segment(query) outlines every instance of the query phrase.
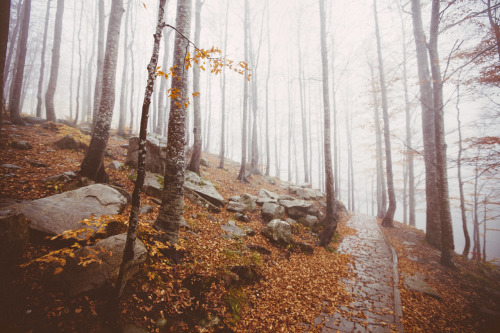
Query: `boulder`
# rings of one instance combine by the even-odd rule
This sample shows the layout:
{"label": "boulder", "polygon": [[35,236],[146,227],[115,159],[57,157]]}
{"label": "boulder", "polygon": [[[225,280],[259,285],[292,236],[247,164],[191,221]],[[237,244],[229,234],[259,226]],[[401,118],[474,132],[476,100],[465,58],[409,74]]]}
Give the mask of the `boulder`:
{"label": "boulder", "polygon": [[221,229],[227,233],[227,234],[222,236],[225,238],[229,238],[227,239],[236,238],[244,238],[247,236],[251,236],[255,234],[255,232],[251,229],[247,227],[241,226],[241,227],[236,225],[234,221],[228,221],[227,223],[221,226]]}
{"label": "boulder", "polygon": [[185,180],[184,187],[196,193],[214,205],[218,207],[224,207],[226,203],[223,197],[218,193],[213,184],[209,181],[201,178],[195,173],[190,171],[185,171]]}
{"label": "boulder", "polygon": [[277,203],[277,201],[276,199],[266,198],[262,198],[260,197],[256,200],[256,204],[260,206],[261,206],[266,203]]}
{"label": "boulder", "polygon": [[273,192],[269,191],[265,189],[261,189],[259,192],[258,197],[263,198],[273,199],[277,201],[279,199],[279,195]]}
{"label": "boulder", "polygon": [[28,244],[29,238],[28,224],[23,214],[15,214],[0,217],[0,267],[4,267],[5,264],[15,263],[22,255],[26,249]]}
{"label": "boulder", "polygon": [[262,230],[262,234],[268,238],[272,241],[282,244],[292,244],[293,242],[291,227],[288,223],[280,220],[276,219],[269,222]]}
{"label": "boulder", "polygon": [[28,150],[32,149],[32,146],[26,141],[22,141],[23,140],[19,141],[12,141],[10,145],[14,148],[20,150]]}
{"label": "boulder", "polygon": [[203,207],[207,209],[211,212],[219,213],[221,209],[221,208],[214,205],[199,195],[197,193],[186,188],[184,188],[184,193],[185,197],[189,199],[191,202],[201,207]]}
{"label": "boulder", "polygon": [[143,191],[146,195],[161,199],[163,188],[163,177],[157,174],[150,172],[146,171],[143,187]]}
{"label": "boulder", "polygon": [[74,138],[72,135],[68,134],[59,140],[54,143],[55,146],[61,149],[72,149],[87,148],[87,145],[83,142],[79,140]]}
{"label": "boulder", "polygon": [[302,200],[280,200],[279,203],[284,207],[285,207],[286,212],[291,218],[298,219],[302,217],[306,217],[309,209],[312,205],[312,202],[310,202]]}
{"label": "boulder", "polygon": [[[127,203],[127,199],[117,190],[103,184],[95,184],[41,199],[34,200],[30,202],[18,204],[16,208],[16,212],[23,213],[26,218],[30,219],[29,228],[46,233],[50,235],[56,235],[68,230],[80,229],[84,226],[79,222],[85,219],[89,219],[92,215],[98,217],[102,215],[109,215],[121,213]],[[97,226],[86,226],[91,229],[96,230]]]}
{"label": "boulder", "polygon": [[310,215],[317,217],[319,219],[321,216],[321,212],[319,208],[317,206],[313,205],[308,209],[308,210],[307,214]]}
{"label": "boulder", "polygon": [[278,199],[278,202],[280,202],[284,200],[296,200],[296,198],[295,198],[290,195],[284,194],[286,195],[280,195]]}
{"label": "boulder", "polygon": [[41,180],[43,183],[52,182],[68,182],[77,177],[76,173],[72,171],[68,171],[70,172],[64,172],[61,174],[56,175],[45,178]]}
{"label": "boulder", "polygon": [[273,203],[267,202],[269,203],[265,203],[262,207],[261,214],[263,218],[266,222],[268,222],[274,219],[280,219],[283,217],[284,213],[284,208],[275,203]]}
{"label": "boulder", "polygon": [[205,158],[201,158],[200,161],[200,165],[208,168],[211,167],[211,166],[207,159]]}
{"label": "boulder", "polygon": [[230,198],[229,199],[230,203],[232,201],[239,202],[240,196],[233,196]]}
{"label": "boulder", "polygon": [[139,212],[139,213],[144,214],[150,213],[153,212],[153,207],[148,205],[144,206],[141,206]]}
{"label": "boulder", "polygon": [[[75,258],[68,258],[60,277],[62,285],[66,292],[71,296],[112,284],[116,281],[119,272],[119,268],[123,258],[123,253],[126,240],[126,233],[107,238],[98,242],[94,246],[85,247],[75,251]],[[141,240],[135,239],[134,256],[127,274],[127,279],[131,277],[139,271],[139,265],[146,261],[147,251]],[[87,260],[87,256],[95,259],[87,265],[78,265],[79,259]]]}
{"label": "boulder", "polygon": [[242,213],[236,213],[235,216],[236,219],[243,222],[250,222],[250,220],[248,216],[246,214]]}
{"label": "boulder", "polygon": [[20,169],[22,168],[18,166],[13,164],[4,164],[0,165],[0,167],[8,169]]}
{"label": "boulder", "polygon": [[306,215],[306,217],[303,217],[298,220],[298,222],[307,227],[312,227],[316,225],[319,221],[317,217],[310,215]]}
{"label": "boulder", "polygon": [[233,201],[230,201],[226,209],[232,212],[243,213],[247,211],[247,207],[245,204]]}
{"label": "boulder", "polygon": [[[165,137],[154,135],[148,135],[146,142],[146,170],[155,173],[164,174],[165,170],[166,162],[166,156],[167,140]],[[138,161],[139,141],[139,137],[130,137],[127,152],[126,164],[136,168]]]}
{"label": "boulder", "polygon": [[43,118],[39,117],[29,116],[25,117],[23,117],[22,120],[26,123],[34,125],[37,124],[43,124],[47,122],[47,120]]}
{"label": "boulder", "polygon": [[109,169],[114,170],[119,170],[123,167],[123,163],[117,161],[113,161],[111,162],[107,165],[108,170]]}
{"label": "boulder", "polygon": [[424,281],[422,276],[416,275],[412,276],[405,276],[405,277],[404,283],[408,289],[423,293],[440,300],[442,299],[435,289],[430,286]]}
{"label": "boulder", "polygon": [[254,196],[246,193],[245,193],[241,195],[239,199],[239,202],[247,206],[246,210],[249,212],[254,212],[257,210],[257,206],[256,201],[257,201],[257,197]]}

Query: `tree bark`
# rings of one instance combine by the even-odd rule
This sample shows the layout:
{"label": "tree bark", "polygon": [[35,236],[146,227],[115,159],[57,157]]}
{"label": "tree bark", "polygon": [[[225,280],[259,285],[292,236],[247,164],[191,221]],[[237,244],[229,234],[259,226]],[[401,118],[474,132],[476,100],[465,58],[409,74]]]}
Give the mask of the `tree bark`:
{"label": "tree bark", "polygon": [[268,61],[266,81],[266,93],[265,108],[266,106],[265,114],[266,120],[265,118],[266,124],[266,168],[265,175],[268,176],[270,175],[270,167],[271,169],[270,156],[269,121],[269,84],[271,69],[271,52],[270,39],[269,16],[269,5],[270,4],[266,3],[267,19],[267,27],[268,31],[267,38],[268,46],[267,44],[268,54]]}
{"label": "tree bark", "polygon": [[433,98],[432,87],[427,54],[427,45],[422,22],[420,0],[411,0],[412,15],[414,39],[416,46],[417,61],[420,90],[420,97],[422,112],[422,121],[424,152],[424,156],[426,179],[426,240],[435,247],[440,248],[441,238],[441,228],[439,212],[439,200],[436,189],[437,184],[436,165],[435,125],[434,121]]}
{"label": "tree bark", "polygon": [[45,96],[46,110],[46,114],[47,120],[52,121],[57,121],[54,104],[54,98],[57,84],[59,69],[60,52],[62,37],[62,23],[64,8],[64,0],[58,0],[57,5],[55,24],[54,33],[54,42],[53,46],[52,55],[51,71],[47,90]]}
{"label": "tree bark", "polygon": [[450,208],[447,171],[446,150],[444,123],[443,85],[439,63],[438,48],[438,39],[440,15],[440,0],[433,0],[432,5],[431,24],[428,48],[429,52],[433,84],[434,117],[435,129],[436,163],[437,185],[436,189],[439,207],[439,215],[441,231],[441,264],[445,266],[454,267],[453,259],[454,249],[454,244],[452,224]]}
{"label": "tree bark", "polygon": [[101,102],[103,78],[104,54],[104,45],[105,23],[104,0],[99,0],[98,7],[99,16],[98,21],[98,38],[97,59],[97,63],[96,80],[94,92],[93,118],[93,124],[92,129],[94,129]]}
{"label": "tree bark", "polygon": [[376,29],[377,48],[378,54],[379,72],[379,76],[381,89],[384,130],[384,134],[386,165],[387,186],[389,201],[389,205],[382,222],[382,226],[387,227],[393,227],[393,220],[396,207],[396,202],[393,178],[392,161],[389,120],[386,89],[381,46],[377,11],[376,0],[374,0],[374,13]]}
{"label": "tree bark", "polygon": [[[162,79],[160,83],[158,102],[158,106],[159,110],[158,119],[154,132],[159,135],[165,135],[163,131],[165,119],[166,107],[164,104],[164,100],[167,95],[167,87],[166,89],[167,79]],[[168,66],[169,43],[168,42],[169,39],[167,34],[164,39],[164,47],[163,62],[162,67],[164,71],[167,70]],[[166,5],[168,8],[168,1]],[[166,21],[166,16],[165,19]]]}
{"label": "tree bark", "polygon": [[23,123],[20,116],[21,112],[20,108],[21,98],[21,92],[23,84],[27,47],[31,7],[31,0],[25,0],[23,14],[23,20],[21,24],[18,47],[17,49],[16,60],[13,79],[9,101],[9,105],[10,119],[12,124],[21,124]]}
{"label": "tree bark", "polygon": [[324,4],[324,0],[319,0],[320,26],[321,51],[322,67],[323,98],[324,120],[324,150],[325,164],[326,186],[326,192],[327,196],[326,201],[327,205],[323,231],[319,234],[320,246],[328,246],[332,239],[337,228],[337,215],[335,201],[335,196],[333,188],[333,175],[331,154],[330,121],[329,89],[327,48],[326,43],[326,24]]}
{"label": "tree bark", "polygon": [[42,96],[43,84],[45,65],[45,57],[47,40],[48,30],[48,26],[50,18],[50,10],[51,0],[47,0],[47,6],[45,19],[44,30],[41,55],[41,62],[39,78],[37,96],[37,100],[36,117],[42,117]]}
{"label": "tree bark", "polygon": [[[193,111],[194,116],[193,125],[193,137],[194,139],[193,150],[189,164],[187,169],[200,175],[200,163],[202,147],[201,105],[200,96],[193,96]],[[201,22],[201,12],[202,4],[201,0],[195,0],[195,22],[194,43],[198,46],[200,42]],[[197,66],[193,66],[193,93],[200,92],[200,68]]]}
{"label": "tree bark", "polygon": [[160,0],[158,14],[158,22],[156,27],[156,31],[154,35],[154,43],[152,55],[148,67],[148,77],[142,109],[141,121],[139,137],[139,148],[137,172],[137,177],[132,195],[132,206],[129,218],[129,223],[123,256],[116,285],[114,292],[114,297],[116,306],[124,288],[127,280],[127,273],[130,266],[130,262],[134,256],[134,250],[137,233],[138,218],[140,205],[140,196],[144,182],[145,176],[146,138],[147,140],[147,127],[150,103],[156,77],[156,70],[158,62],[160,43],[162,36],[162,32],[164,25],[164,11],[166,0]]}
{"label": "tree bark", "polygon": [[182,216],[184,204],[184,183],[185,167],[186,125],[188,94],[188,72],[184,66],[184,59],[186,50],[188,46],[188,40],[182,36],[190,36],[191,10],[191,0],[179,0],[177,6],[176,27],[178,31],[175,35],[174,60],[173,66],[175,78],[172,81],[172,90],[178,92],[171,100],[168,129],[166,160],[166,165],[164,177],[164,186],[162,194],[162,202],[159,214],[155,222],[155,226],[166,233],[166,241],[173,243],[177,242],[178,238],[178,233]]}
{"label": "tree bark", "polygon": [[128,46],[128,30],[131,7],[132,0],[128,0],[127,5],[125,22],[124,31],[124,38],[123,51],[124,57],[122,75],[122,79],[120,97],[120,102],[119,119],[117,133],[122,136],[125,134],[126,112],[127,107],[126,104],[126,92],[128,87],[126,78],[127,76],[128,58],[128,54],[127,50]]}
{"label": "tree bark", "polygon": [[[218,168],[222,169],[224,168],[225,150],[225,135],[226,125],[225,127],[226,115],[225,107],[226,101],[226,73],[225,66],[222,70],[221,87],[221,139],[219,157],[220,160]],[[229,5],[229,1],[227,1],[226,8],[225,22],[224,45],[224,57],[226,57],[227,42],[228,30],[228,19]]]}
{"label": "tree bark", "polygon": [[97,182],[103,183],[107,182],[109,178],[104,168],[104,155],[107,145],[115,101],[115,89],[117,62],[118,59],[121,22],[124,11],[123,4],[123,0],[112,0],[108,29],[105,56],[103,70],[103,86],[99,111],[97,115],[93,133],[89,147],[81,165],[80,175],[88,177]]}
{"label": "tree bark", "polygon": [[304,181],[306,184],[309,183],[308,157],[307,135],[306,112],[304,103],[305,95],[304,97],[305,92],[303,88],[303,78],[302,59],[301,50],[300,29],[300,25],[301,24],[297,25],[298,45],[298,58],[299,64],[298,68],[299,74],[299,82],[300,98],[301,112],[302,134],[303,152],[304,174]]}
{"label": "tree bark", "polygon": [[3,113],[5,108],[4,93],[4,74],[7,52],[8,37],[9,33],[10,16],[11,0],[6,0],[1,2],[0,3],[0,95],[0,129],[2,125],[2,121]]}
{"label": "tree bark", "polygon": [[75,125],[79,122],[78,121],[80,106],[80,98],[82,67],[81,43],[81,32],[83,16],[83,1],[82,3],[82,7],[80,13],[80,18],[78,34],[78,46],[79,66],[77,83],[76,100],[76,106],[75,117],[73,122]]}
{"label": "tree bark", "polygon": [[[247,118],[248,96],[248,82],[247,78],[248,72],[245,68],[243,103],[242,135],[242,149],[241,164],[239,173],[237,179],[243,182],[247,182],[246,174],[246,170],[247,138]],[[248,28],[249,20],[247,6],[248,8],[248,0],[245,0],[244,30],[244,41],[245,63],[249,64],[248,63]]]}
{"label": "tree bark", "polygon": [[[8,89],[7,90],[8,85],[7,84],[10,72],[11,66],[12,57],[15,52],[15,48],[17,44],[17,41],[22,20],[22,15],[24,6],[22,4],[20,0],[16,6],[16,22],[13,30],[10,35],[10,42],[8,42],[8,47],[7,56],[5,60],[5,67],[3,73],[3,77],[4,93],[3,97],[6,101],[8,96],[4,94],[6,94]],[[12,0],[4,1],[5,6]],[[10,25],[6,27],[8,33],[10,29]],[[10,10],[9,12],[9,22],[10,20]],[[5,15],[5,12],[1,12]],[[2,21],[4,24],[6,22]]]}

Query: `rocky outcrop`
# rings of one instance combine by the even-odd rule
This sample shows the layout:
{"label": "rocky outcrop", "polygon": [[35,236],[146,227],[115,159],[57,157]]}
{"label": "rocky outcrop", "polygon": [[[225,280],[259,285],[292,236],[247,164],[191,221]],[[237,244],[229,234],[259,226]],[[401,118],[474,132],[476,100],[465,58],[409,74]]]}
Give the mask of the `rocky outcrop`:
{"label": "rocky outcrop", "polygon": [[185,176],[185,180],[184,187],[196,193],[214,205],[218,207],[224,207],[226,203],[223,197],[218,193],[213,184],[209,181],[200,177],[195,173],[190,171],[186,171]]}
{"label": "rocky outcrop", "polygon": [[256,198],[255,196],[245,193],[240,196],[238,201],[246,206],[246,211],[250,212],[254,212],[257,210],[257,206],[256,202],[257,200],[257,196]]}
{"label": "rocky outcrop", "polygon": [[300,200],[280,200],[279,202],[281,206],[285,207],[286,212],[291,218],[296,219],[302,218],[307,216],[308,209],[312,206],[312,202],[308,201]]}
{"label": "rocky outcrop", "polygon": [[306,216],[299,219],[298,222],[307,227],[313,227],[319,223],[319,221],[317,217],[310,215],[306,215]]}
{"label": "rocky outcrop", "polygon": [[238,202],[234,201],[230,201],[226,209],[231,212],[243,213],[247,211],[247,207],[245,204]]}
{"label": "rocky outcrop", "polygon": [[54,143],[55,146],[61,149],[72,149],[87,148],[87,144],[80,140],[69,134]]}
{"label": "rocky outcrop", "polygon": [[[123,253],[126,240],[126,233],[114,236],[99,241],[94,246],[85,247],[75,251],[75,258],[67,258],[67,264],[64,266],[59,278],[56,274],[56,279],[60,278],[63,289],[72,296],[88,291],[96,289],[115,282],[118,276],[120,264],[123,258]],[[147,251],[142,241],[136,239],[134,250],[134,257],[131,262],[130,268],[127,274],[128,279],[138,272],[141,264],[146,260]],[[87,265],[79,265],[80,260],[86,260],[91,257],[91,262]]]}
{"label": "rocky outcrop", "polygon": [[[36,230],[52,235],[60,234],[68,230],[80,229],[84,226],[79,222],[85,219],[89,219],[92,215],[98,217],[102,215],[109,215],[121,213],[127,203],[127,199],[117,190],[106,185],[100,184],[94,184],[71,191],[17,205],[15,209],[17,213],[23,213],[26,218],[30,220],[29,225],[30,228]],[[96,230],[96,226],[85,226],[90,229]]]}
{"label": "rocky outcrop", "polygon": [[226,234],[222,236],[229,239],[234,238],[245,238],[246,236],[250,236],[255,235],[255,231],[250,228],[242,226],[237,226],[235,222],[233,221],[228,221],[227,223],[221,226],[221,229],[227,233],[228,234]]}
{"label": "rocky outcrop", "polygon": [[15,214],[0,217],[0,267],[14,263],[20,258],[26,249],[28,244],[29,238],[28,224],[23,214]]}
{"label": "rocky outcrop", "polygon": [[143,191],[146,195],[161,199],[163,187],[163,176],[150,172],[146,171],[143,187]]}

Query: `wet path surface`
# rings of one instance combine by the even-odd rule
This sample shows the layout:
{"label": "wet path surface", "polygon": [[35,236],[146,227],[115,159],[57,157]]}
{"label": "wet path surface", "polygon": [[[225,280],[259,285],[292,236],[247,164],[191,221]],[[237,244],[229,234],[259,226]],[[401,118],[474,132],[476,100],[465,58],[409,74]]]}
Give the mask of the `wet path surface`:
{"label": "wet path surface", "polygon": [[351,255],[353,260],[352,268],[358,277],[354,280],[342,280],[352,298],[352,302],[346,307],[341,307],[339,312],[332,315],[324,315],[316,320],[324,320],[324,326],[321,331],[325,333],[336,332],[401,332],[405,330],[396,318],[395,314],[401,312],[399,294],[396,289],[396,307],[394,296],[394,282],[395,277],[394,272],[393,251],[386,241],[374,217],[358,214],[352,216],[346,225],[357,230],[357,234],[345,238],[339,246],[339,252]]}

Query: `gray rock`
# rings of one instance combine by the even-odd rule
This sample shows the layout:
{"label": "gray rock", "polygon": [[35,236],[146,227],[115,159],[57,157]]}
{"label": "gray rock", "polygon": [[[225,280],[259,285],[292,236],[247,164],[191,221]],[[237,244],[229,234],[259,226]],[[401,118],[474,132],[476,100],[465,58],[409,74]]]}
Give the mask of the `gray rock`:
{"label": "gray rock", "polygon": [[247,211],[247,207],[245,204],[233,201],[230,201],[226,209],[229,211],[234,212],[243,213]]}
{"label": "gray rock", "polygon": [[37,167],[46,167],[48,166],[44,163],[37,160],[34,160],[26,158],[25,160],[31,165]]}
{"label": "gray rock", "polygon": [[114,170],[119,170],[123,167],[123,163],[117,161],[113,161],[111,162],[107,165],[108,170],[109,169]]}
{"label": "gray rock", "polygon": [[290,195],[284,194],[286,195],[280,195],[278,199],[278,202],[280,202],[284,200],[296,200],[296,198],[295,198]]}
{"label": "gray rock", "polygon": [[18,166],[13,164],[4,164],[0,165],[0,167],[10,169],[20,169],[22,168]]}
{"label": "gray rock", "polygon": [[299,219],[298,222],[302,224],[307,227],[312,227],[316,225],[319,221],[317,217],[310,215],[306,215],[308,216]]}
{"label": "gray rock", "polygon": [[236,225],[234,221],[228,221],[227,223],[221,226],[222,230],[228,233],[227,235],[223,235],[223,237],[228,238],[244,238],[248,235],[254,235],[255,233],[253,230],[247,227],[241,226],[241,227]]}
{"label": "gray rock", "polygon": [[[146,142],[146,170],[151,172],[160,174],[164,174],[166,165],[166,155],[167,139],[164,137],[156,135],[148,135]],[[139,137],[130,137],[127,152],[126,164],[136,168],[138,160],[139,141]]]}
{"label": "gray rock", "polygon": [[262,198],[260,197],[256,200],[256,204],[260,206],[261,206],[266,203],[277,203],[277,201],[276,199],[266,198]]}
{"label": "gray rock", "polygon": [[317,206],[313,205],[308,209],[308,210],[307,214],[310,215],[317,217],[319,219],[321,215],[321,211],[320,210]]}
{"label": "gray rock", "polygon": [[209,168],[207,167],[211,167],[211,166],[207,159],[205,158],[201,158],[200,161],[200,165]]}
{"label": "gray rock", "polygon": [[163,187],[163,177],[157,174],[150,172],[146,171],[143,187],[143,191],[146,195],[161,199]]}
{"label": "gray rock", "polygon": [[28,150],[32,149],[32,146],[26,141],[12,141],[10,145],[14,148],[20,150]]}
{"label": "gray rock", "polygon": [[268,223],[262,230],[262,234],[271,240],[278,243],[283,244],[289,244],[293,243],[293,240],[291,230],[291,226],[286,222],[282,221],[278,219],[275,219]]}
{"label": "gray rock", "polygon": [[3,270],[4,265],[15,263],[22,256],[28,245],[29,237],[28,224],[23,214],[14,214],[0,217],[0,266]]}
{"label": "gray rock", "polygon": [[145,214],[153,212],[153,207],[151,206],[145,205],[147,206],[142,206],[141,205],[140,210],[139,212],[143,214]]}
{"label": "gray rock", "polygon": [[250,220],[248,216],[246,214],[242,213],[236,213],[235,216],[236,219],[243,222],[250,222]]}
{"label": "gray rock", "polygon": [[61,149],[72,149],[87,148],[86,144],[74,138],[72,135],[68,134],[59,140],[54,143],[55,146]]}
{"label": "gray rock", "polygon": [[238,202],[239,202],[240,196],[233,196],[229,199],[230,203],[231,201]]}
{"label": "gray rock", "polygon": [[189,188],[184,188],[184,193],[185,197],[189,199],[191,202],[199,206],[203,207],[207,209],[211,212],[219,213],[221,209],[221,208],[214,205],[201,196],[195,192],[188,189]]}
{"label": "gray rock", "polygon": [[48,121],[47,120],[40,117],[29,116],[21,118],[23,121],[29,124],[35,125],[36,124],[43,124]]}
{"label": "gray rock", "polygon": [[312,202],[310,202],[302,200],[280,200],[280,205],[284,206],[287,214],[292,218],[297,219],[301,218],[302,217],[306,217],[307,213],[309,209],[312,205]]}
{"label": "gray rock", "polygon": [[293,225],[297,223],[297,221],[293,219],[289,218],[287,218],[286,221],[288,224]]}
{"label": "gray rock", "polygon": [[273,203],[267,202],[269,203],[265,203],[262,207],[261,214],[263,218],[266,222],[268,222],[274,219],[279,219],[283,218],[284,212],[284,208],[275,203]]}
{"label": "gray rock", "polygon": [[277,200],[279,199],[279,195],[273,192],[269,191],[265,189],[261,189],[259,192],[258,196],[261,198],[265,198]]}
{"label": "gray rock", "polygon": [[51,182],[68,182],[77,177],[77,176],[74,172],[70,171],[72,172],[65,172],[61,174],[52,176],[42,179],[43,184],[44,183]]}
{"label": "gray rock", "polygon": [[245,193],[240,196],[239,202],[247,206],[247,211],[251,212],[255,212],[257,209],[258,208],[256,203],[257,197],[254,196],[246,193]]}
{"label": "gray rock", "polygon": [[404,284],[405,282],[406,287],[412,290],[426,294],[440,300],[442,299],[435,289],[430,286],[425,282],[421,276],[420,277],[416,275],[414,276],[406,276],[405,279]]}
{"label": "gray rock", "polygon": [[190,190],[195,192],[214,205],[218,207],[224,207],[226,203],[223,197],[218,193],[213,184],[209,181],[201,178],[195,173],[190,171],[186,171],[185,176],[185,180],[184,187]]}
{"label": "gray rock", "polygon": [[96,216],[117,214],[121,213],[127,203],[126,198],[118,191],[106,185],[100,184],[96,184],[66,192],[52,196],[17,205],[16,211],[24,214],[26,218],[30,219],[29,228],[53,235],[61,234],[65,231],[79,229],[83,227],[96,230],[96,226],[85,226],[78,222],[85,219],[89,219],[92,215]]}
{"label": "gray rock", "polygon": [[[104,239],[89,247],[85,247],[75,251],[75,259],[67,258],[68,262],[60,275],[62,285],[68,294],[72,296],[108,285],[115,282],[118,276],[119,269],[123,256],[126,239],[126,233]],[[141,240],[136,239],[134,250],[134,256],[127,274],[127,280],[139,271],[139,265],[146,261],[147,251]],[[94,261],[84,267],[83,265],[78,265],[79,260],[89,256],[101,261],[102,262]]]}

